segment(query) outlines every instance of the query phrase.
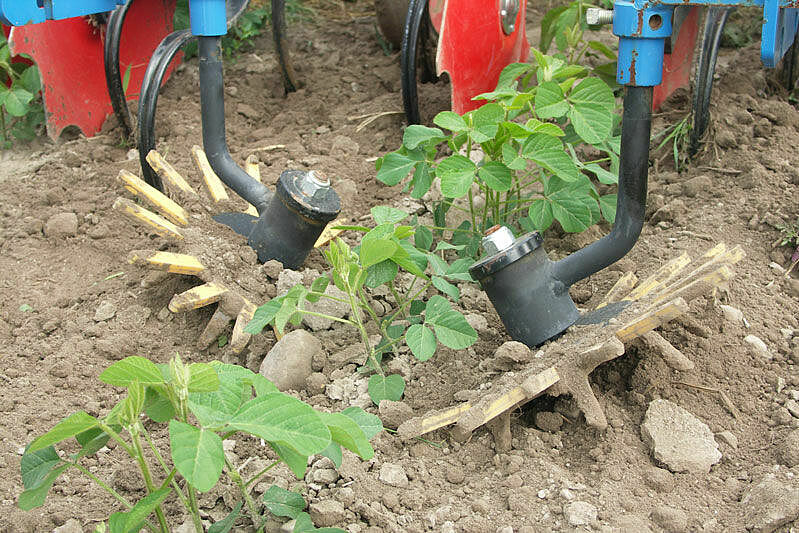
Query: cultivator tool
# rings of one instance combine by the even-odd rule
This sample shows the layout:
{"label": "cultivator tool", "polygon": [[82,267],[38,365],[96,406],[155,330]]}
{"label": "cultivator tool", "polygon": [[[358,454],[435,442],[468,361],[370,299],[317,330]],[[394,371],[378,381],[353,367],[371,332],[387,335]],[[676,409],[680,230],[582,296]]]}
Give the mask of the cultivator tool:
{"label": "cultivator tool", "polygon": [[[152,206],[155,212],[125,198],[117,198],[113,207],[124,216],[165,239],[180,252],[153,250],[137,250],[130,253],[129,262],[163,273],[157,280],[170,274],[198,277],[204,283],[174,296],[167,307],[174,313],[185,312],[218,303],[216,310],[198,340],[198,348],[206,348],[224,332],[231,321],[235,321],[229,345],[236,354],[249,343],[250,335],[243,330],[255,312],[254,297],[231,273],[230,261],[256,265],[256,254],[262,262],[274,258],[282,261],[288,267],[297,268],[313,247],[324,245],[333,233],[321,234],[327,220],[312,222],[306,215],[309,202],[330,200],[323,194],[318,197],[307,192],[332,191],[325,183],[321,188],[311,173],[284,172],[277,186],[277,191],[267,212],[271,224],[258,245],[248,242],[255,252],[242,250],[240,245],[213,236],[208,225],[218,225],[218,217],[239,219],[245,224],[259,220],[252,205],[244,212],[222,212],[211,217],[207,214],[231,207],[230,199],[223,184],[210,167],[203,151],[195,145],[193,155],[202,176],[207,196],[212,205],[208,206],[195,189],[156,151],[148,153],[148,160],[167,185],[172,197],[181,199],[181,204],[127,171],[121,171],[118,178],[126,189]],[[260,182],[257,158],[251,156],[244,165],[248,174]],[[302,214],[297,211],[302,205],[306,210]]]}
{"label": "cultivator tool", "polygon": [[589,376],[598,365],[622,356],[632,342],[644,343],[647,349],[663,358],[668,367],[683,371],[694,368],[694,363],[655,330],[662,325],[687,312],[691,301],[701,296],[709,296],[733,277],[732,266],[745,256],[740,247],[729,249],[722,243],[712,248],[697,261],[695,268],[689,269],[691,260],[687,252],[668,262],[652,275],[640,282],[633,273],[624,274],[593,310],[580,315],[576,323],[560,337],[541,346],[525,366],[501,377],[487,390],[464,392],[473,399],[459,405],[409,420],[399,427],[398,434],[405,438],[417,437],[452,424],[451,434],[458,441],[466,441],[479,426],[487,425],[493,434],[498,452],[510,450],[510,418],[516,409],[542,394],[557,396],[567,394],[573,397],[589,425],[599,429],[607,428],[607,420],[589,382]]}

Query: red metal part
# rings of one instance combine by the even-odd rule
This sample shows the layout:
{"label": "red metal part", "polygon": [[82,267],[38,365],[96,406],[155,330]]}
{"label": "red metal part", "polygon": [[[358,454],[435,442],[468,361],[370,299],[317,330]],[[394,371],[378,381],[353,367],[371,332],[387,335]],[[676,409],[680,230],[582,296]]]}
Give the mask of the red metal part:
{"label": "red metal part", "polygon": [[[485,102],[471,100],[475,96],[495,89],[501,70],[508,64],[527,60],[530,47],[525,34],[526,0],[521,0],[514,31],[511,35],[504,35],[499,10],[499,0],[444,0],[437,55],[437,73],[448,72],[452,88],[452,110],[460,114],[475,109]],[[436,0],[431,0],[430,11],[434,23],[432,3]]]}
{"label": "red metal part", "polygon": [[[92,136],[100,130],[107,116],[113,113],[106,85],[103,61],[103,32],[86,18],[69,19],[13,28],[10,37],[11,51],[15,54],[28,54],[37,64],[41,73],[48,134],[55,140],[66,126],[75,125],[87,136]],[[173,30],[172,21],[176,0],[135,0],[129,10],[122,32],[120,48],[120,70],[124,74],[130,66],[127,100],[136,100],[146,66],[153,51],[163,38]],[[179,63],[179,57],[170,67],[170,71]]]}
{"label": "red metal part", "polygon": [[663,82],[654,88],[653,97],[653,109],[657,110],[670,95],[680,88],[688,86],[691,78],[692,61],[699,30],[700,7],[692,7],[676,33],[676,39],[672,36],[672,53],[664,55],[663,74]]}

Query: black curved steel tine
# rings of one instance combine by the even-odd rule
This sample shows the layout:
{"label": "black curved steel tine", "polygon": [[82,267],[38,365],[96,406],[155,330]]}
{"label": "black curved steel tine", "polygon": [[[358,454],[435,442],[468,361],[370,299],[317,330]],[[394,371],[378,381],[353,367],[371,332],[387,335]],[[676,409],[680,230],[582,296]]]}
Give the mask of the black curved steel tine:
{"label": "black curved steel tine", "polygon": [[125,19],[133,0],[115,9],[108,19],[104,48],[104,65],[107,88],[114,113],[121,128],[125,139],[131,139],[133,131],[131,115],[127,103],[119,66],[120,60],[120,45],[121,35]]}
{"label": "black curved steel tine", "polygon": [[139,102],[138,123],[138,143],[139,157],[144,179],[147,183],[163,192],[163,185],[161,179],[148,163],[146,159],[147,154],[156,147],[155,138],[155,118],[158,96],[167,68],[181,47],[194,38],[190,29],[183,29],[172,33],[165,37],[155,50],[149,62],[144,75]]}
{"label": "black curved steel tine", "polygon": [[728,17],[734,8],[715,6],[708,8],[700,46],[700,50],[692,101],[693,125],[690,136],[689,148],[689,156],[695,155],[698,150],[700,141],[709,125],[709,109],[713,84],[713,79],[722,32]]}
{"label": "black curved steel tine", "polygon": [[226,7],[227,28],[230,29],[235,23],[242,13],[245,11],[249,4],[249,0],[227,0]]}
{"label": "black curved steel tine", "polygon": [[287,31],[285,17],[285,0],[271,0],[271,8],[273,39],[275,48],[282,74],[285,93],[295,92],[298,86],[296,74],[291,63],[286,36]]}
{"label": "black curved steel tine", "polygon": [[401,85],[404,111],[409,124],[419,124],[421,120],[419,111],[417,85],[417,71],[416,66],[420,31],[422,20],[428,0],[410,0],[403,31],[402,44],[400,57]]}

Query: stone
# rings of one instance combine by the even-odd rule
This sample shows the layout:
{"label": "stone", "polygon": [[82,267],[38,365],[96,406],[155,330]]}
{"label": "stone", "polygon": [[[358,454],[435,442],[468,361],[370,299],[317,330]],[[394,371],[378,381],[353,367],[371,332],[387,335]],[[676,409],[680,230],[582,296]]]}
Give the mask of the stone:
{"label": "stone", "polygon": [[651,449],[654,457],[657,461],[664,464],[673,472],[708,473],[712,465],[719,462],[722,455],[711,431],[708,426],[686,410],[667,400],[660,399],[650,402],[641,428],[642,438]]}
{"label": "stone", "polygon": [[563,422],[563,416],[558,413],[543,411],[535,414],[535,423],[538,428],[544,431],[552,432],[556,432],[561,429]]}
{"label": "stone", "polygon": [[400,401],[382,400],[379,405],[379,416],[382,421],[384,426],[393,429],[397,429],[400,425],[413,417],[413,409],[405,403]]}
{"label": "stone", "polygon": [[744,515],[744,522],[747,529],[754,533],[771,533],[781,526],[799,518],[799,488],[785,483],[777,479],[775,475],[769,474],[747,492],[741,500],[740,504]]}
{"label": "stone", "polygon": [[730,431],[723,431],[716,434],[717,441],[722,442],[734,449],[738,449],[738,440],[736,436]]}
{"label": "stone", "polygon": [[358,197],[358,190],[357,185],[352,179],[340,179],[335,182],[334,187],[340,198],[342,206],[352,205],[353,201]]}
{"label": "stone", "polygon": [[799,429],[795,429],[786,436],[780,445],[779,450],[779,454],[783,464],[789,467],[799,466]]}
{"label": "stone", "polygon": [[582,501],[573,501],[563,507],[564,517],[570,525],[575,526],[589,525],[597,519],[597,511],[596,507],[589,503]]}
{"label": "stone", "polygon": [[236,108],[237,112],[245,117],[253,120],[257,120],[261,117],[261,113],[248,104],[244,103],[239,103]]}
{"label": "stone", "polygon": [[758,337],[750,334],[744,338],[744,342],[748,344],[750,352],[755,355],[769,360],[773,358],[773,357],[764,341]]}
{"label": "stone", "polygon": [[322,394],[324,393],[328,382],[328,379],[326,375],[320,372],[314,372],[306,378],[305,388],[311,395]]}
{"label": "stone", "polygon": [[98,306],[95,313],[94,318],[95,322],[100,322],[109,320],[115,316],[117,309],[115,305],[111,302],[107,301],[102,301]]}
{"label": "stone", "polygon": [[347,136],[339,135],[334,138],[330,151],[332,156],[337,157],[350,155],[351,156],[357,155],[359,151],[359,144]]}
{"label": "stone", "polygon": [[305,330],[295,330],[285,335],[267,354],[260,367],[259,373],[274,383],[280,391],[293,390],[299,391],[305,389],[307,379],[312,373],[312,363],[314,355],[322,349],[321,342]]}
{"label": "stone", "polygon": [[785,402],[784,406],[794,418],[799,418],[799,402],[793,399],[790,399]]}
{"label": "stone", "polygon": [[672,491],[675,486],[675,481],[672,473],[665,469],[652,466],[645,468],[642,474],[647,485],[652,489],[659,493],[667,493]]}
{"label": "stone", "polygon": [[313,472],[313,482],[321,484],[331,484],[335,483],[339,478],[338,472],[332,468],[321,468]]}
{"label": "stone", "polygon": [[58,527],[53,530],[53,533],[83,533],[83,529],[79,521],[73,518],[69,518],[63,525]]}
{"label": "stone", "polygon": [[509,341],[504,343],[496,350],[494,355],[495,359],[495,367],[510,369],[514,367],[528,362],[532,360],[533,354],[529,347],[522,343],[517,341]]}
{"label": "stone", "polygon": [[452,466],[446,469],[445,477],[447,481],[453,484],[460,484],[464,482],[465,478],[465,472],[463,468],[459,466]]}
{"label": "stone", "polygon": [[682,191],[685,196],[690,197],[695,197],[703,191],[709,191],[713,184],[711,178],[705,175],[700,175],[687,180],[682,185]]}
{"label": "stone", "polygon": [[726,305],[721,305],[720,308],[721,309],[723,318],[729,322],[736,324],[744,324],[744,317],[743,312],[736,308]]}
{"label": "stone", "polygon": [[685,533],[688,529],[688,518],[685,511],[664,505],[659,505],[652,511],[651,516],[652,521],[661,527],[667,533]]}
{"label": "stone", "polygon": [[475,313],[465,314],[465,318],[469,325],[479,333],[489,331],[489,325],[487,319],[483,315]]}
{"label": "stone", "polygon": [[383,463],[381,466],[378,477],[381,482],[390,486],[401,488],[406,488],[410,484],[406,473],[403,467],[397,464],[389,463]]}
{"label": "stone", "polygon": [[78,226],[78,219],[76,214],[71,212],[54,214],[47,220],[44,226],[44,236],[60,238],[74,236],[77,234]]}
{"label": "stone", "polygon": [[296,285],[303,283],[303,274],[300,272],[288,269],[283,269],[278,276],[276,285],[279,296],[287,292]]}
{"label": "stone", "polygon": [[[343,318],[350,312],[350,305],[344,302],[322,297],[315,303],[307,302],[303,305],[307,310],[337,318]],[[303,321],[312,331],[317,331],[330,329],[334,323],[333,319],[323,317],[308,315],[303,315]],[[347,295],[331,283],[325,290],[326,295],[339,299],[347,300]]]}
{"label": "stone", "polygon": [[272,259],[264,263],[261,268],[262,272],[269,278],[274,280],[278,280],[281,272],[284,270],[283,264],[276,260]]}
{"label": "stone", "polygon": [[342,503],[332,499],[325,499],[310,505],[309,509],[309,513],[315,526],[320,527],[332,527],[344,521],[347,515],[345,507]]}

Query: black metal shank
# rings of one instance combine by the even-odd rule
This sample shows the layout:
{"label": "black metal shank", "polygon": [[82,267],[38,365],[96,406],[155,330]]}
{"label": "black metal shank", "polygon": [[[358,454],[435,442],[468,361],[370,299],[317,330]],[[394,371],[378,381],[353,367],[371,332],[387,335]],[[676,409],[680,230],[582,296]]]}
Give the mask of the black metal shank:
{"label": "black metal shank", "polygon": [[125,96],[119,64],[121,34],[125,19],[134,0],[131,0],[115,9],[109,17],[106,29],[106,36],[104,46],[104,66],[107,88],[114,113],[121,128],[125,139],[131,139],[133,130],[132,120]]}
{"label": "black metal shank", "polygon": [[296,80],[296,75],[290,60],[290,55],[286,35],[287,31],[285,17],[285,0],[271,0],[271,10],[273,37],[274,44],[282,74],[284,89],[286,93],[297,91],[298,84]]}

